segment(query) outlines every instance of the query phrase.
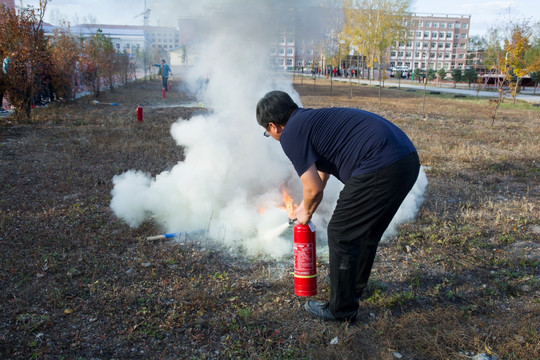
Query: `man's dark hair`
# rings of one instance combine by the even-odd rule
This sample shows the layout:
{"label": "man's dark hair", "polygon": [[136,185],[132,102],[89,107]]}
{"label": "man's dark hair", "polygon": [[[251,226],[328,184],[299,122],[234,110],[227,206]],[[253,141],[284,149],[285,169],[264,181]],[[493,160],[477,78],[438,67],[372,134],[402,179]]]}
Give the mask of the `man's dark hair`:
{"label": "man's dark hair", "polygon": [[280,91],[271,91],[264,95],[264,97],[259,100],[256,110],[256,115],[258,123],[266,129],[271,121],[277,125],[285,125],[293,111],[299,107],[286,92]]}

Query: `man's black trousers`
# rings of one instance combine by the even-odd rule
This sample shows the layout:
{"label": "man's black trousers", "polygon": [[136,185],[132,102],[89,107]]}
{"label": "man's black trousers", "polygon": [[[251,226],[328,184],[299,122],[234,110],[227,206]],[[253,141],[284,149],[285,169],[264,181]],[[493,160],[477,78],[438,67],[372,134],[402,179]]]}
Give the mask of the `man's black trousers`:
{"label": "man's black trousers", "polygon": [[416,181],[420,166],[418,155],[414,152],[392,164],[374,172],[351,177],[346,183],[339,196],[335,210],[328,226],[331,296],[329,309],[338,318],[348,318],[355,314],[359,307],[358,300],[367,285],[379,241],[406,196]]}

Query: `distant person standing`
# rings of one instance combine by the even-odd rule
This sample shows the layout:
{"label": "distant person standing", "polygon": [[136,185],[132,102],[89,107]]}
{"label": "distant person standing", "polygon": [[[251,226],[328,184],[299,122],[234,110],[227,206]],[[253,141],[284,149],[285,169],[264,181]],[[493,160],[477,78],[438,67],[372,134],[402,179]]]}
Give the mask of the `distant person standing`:
{"label": "distant person standing", "polygon": [[11,61],[10,61],[9,57],[5,57],[2,62],[2,69],[0,72],[0,112],[2,112],[3,113],[7,111],[3,108],[3,103],[4,93],[6,92],[8,85],[7,86],[8,72],[9,66]]}
{"label": "distant person standing", "polygon": [[172,75],[171,69],[164,59],[162,59],[161,64],[155,64],[153,65],[160,68],[160,73],[162,77],[162,85],[166,92],[167,90],[168,92],[168,79],[169,75]]}

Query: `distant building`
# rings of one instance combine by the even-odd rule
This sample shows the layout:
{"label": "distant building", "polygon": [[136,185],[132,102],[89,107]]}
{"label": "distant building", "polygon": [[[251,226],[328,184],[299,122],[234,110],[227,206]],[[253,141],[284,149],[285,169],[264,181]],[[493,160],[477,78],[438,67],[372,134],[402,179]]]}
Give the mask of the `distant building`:
{"label": "distant building", "polygon": [[100,29],[106,36],[110,38],[117,52],[125,52],[129,54],[135,54],[142,49],[160,51],[164,57],[173,48],[178,47],[179,41],[179,34],[177,29],[169,27],[141,26],[121,25],[94,24],[82,24],[71,27],[71,32],[84,38],[92,36]]}
{"label": "distant building", "polygon": [[410,69],[431,69],[438,70],[442,68],[448,71],[458,68],[465,69],[467,57],[470,23],[470,15],[422,14],[415,14],[406,22],[409,27],[407,40],[396,44],[389,52],[387,64],[391,67],[404,66]]}

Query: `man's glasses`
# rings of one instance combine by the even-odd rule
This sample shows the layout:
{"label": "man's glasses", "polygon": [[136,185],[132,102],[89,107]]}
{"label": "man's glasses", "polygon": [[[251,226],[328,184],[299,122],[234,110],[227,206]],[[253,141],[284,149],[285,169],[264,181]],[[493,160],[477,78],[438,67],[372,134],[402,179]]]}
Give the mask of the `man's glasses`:
{"label": "man's glasses", "polygon": [[270,137],[270,134],[266,131],[264,131],[263,135],[266,137]]}

